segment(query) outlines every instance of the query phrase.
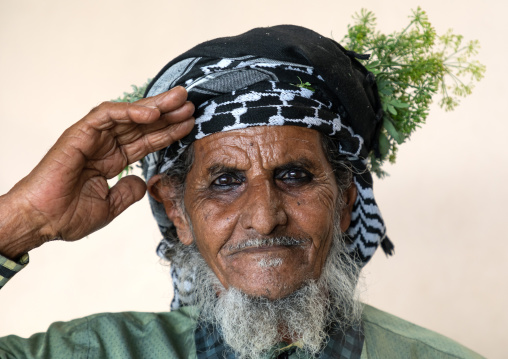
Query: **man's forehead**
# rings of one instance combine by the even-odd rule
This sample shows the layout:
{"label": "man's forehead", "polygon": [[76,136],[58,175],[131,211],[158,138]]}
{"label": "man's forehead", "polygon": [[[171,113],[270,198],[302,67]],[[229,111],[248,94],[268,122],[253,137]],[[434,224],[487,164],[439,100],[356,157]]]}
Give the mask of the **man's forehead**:
{"label": "man's forehead", "polygon": [[300,162],[304,165],[311,166],[313,162],[326,160],[321,145],[320,134],[316,130],[293,126],[260,126],[239,130],[217,133],[198,140],[194,143],[195,149],[195,163],[199,163],[205,167],[212,170],[218,166],[234,167],[240,165],[244,166],[255,160],[268,167],[275,165],[281,165],[288,162]]}

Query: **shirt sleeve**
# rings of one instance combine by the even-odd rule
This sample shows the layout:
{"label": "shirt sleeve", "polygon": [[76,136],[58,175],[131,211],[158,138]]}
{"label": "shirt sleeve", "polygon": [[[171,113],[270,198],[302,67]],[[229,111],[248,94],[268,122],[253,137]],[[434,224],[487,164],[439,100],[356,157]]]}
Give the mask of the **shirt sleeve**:
{"label": "shirt sleeve", "polygon": [[12,260],[0,255],[0,289],[17,273],[23,269],[27,265],[29,261],[29,257],[28,253],[23,254],[17,261]]}
{"label": "shirt sleeve", "polygon": [[0,338],[0,359],[65,359],[69,358],[79,359],[141,358],[160,359],[177,358],[196,359],[196,351],[194,337],[196,322],[195,318],[197,311],[193,308],[182,308],[174,312],[154,313],[124,312],[120,313],[102,313],[76,319],[66,322],[56,322],[50,325],[46,332],[35,334],[28,338],[23,338],[13,335]]}

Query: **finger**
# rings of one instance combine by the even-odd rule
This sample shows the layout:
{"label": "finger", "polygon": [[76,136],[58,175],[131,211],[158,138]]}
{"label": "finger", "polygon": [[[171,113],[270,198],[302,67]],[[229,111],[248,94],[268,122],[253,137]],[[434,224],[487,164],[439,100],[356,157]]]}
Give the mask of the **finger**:
{"label": "finger", "polygon": [[133,122],[139,124],[149,124],[158,120],[162,114],[166,115],[175,112],[175,115],[171,115],[167,118],[175,122],[189,118],[194,111],[194,107],[191,103],[186,101],[187,94],[184,88],[178,87],[158,96],[138,101],[132,104],[124,103],[104,102],[92,110],[83,120],[93,128],[97,130],[102,131],[114,128],[117,133],[125,132]]}
{"label": "finger", "polygon": [[145,135],[136,141],[122,146],[122,151],[128,160],[129,164],[139,160],[148,154],[164,148],[186,136],[191,131],[194,126],[194,118],[191,118],[185,121],[175,124],[150,133]]}
{"label": "finger", "polygon": [[[137,101],[131,104],[123,102],[105,102],[91,110],[89,114],[73,126],[80,126],[83,121],[95,129],[101,131],[107,130],[119,125],[132,123],[145,124],[151,123],[155,121],[163,114],[180,109],[182,106],[186,105],[187,93],[184,87],[178,86],[159,95]],[[189,110],[188,105],[184,109]],[[179,119],[176,116],[175,120]]]}
{"label": "finger", "polygon": [[94,130],[105,131],[119,125],[136,123],[140,124],[151,123],[157,120],[161,114],[160,110],[156,108],[148,107],[127,103],[104,102],[90,111],[88,115],[84,117],[82,121],[77,122],[73,127],[82,128],[84,124]]}
{"label": "finger", "polygon": [[177,86],[167,91],[155,96],[142,99],[135,102],[133,104],[149,107],[155,108],[159,109],[161,113],[173,111],[182,106],[186,102],[187,98],[187,92],[185,88],[181,86]]}
{"label": "finger", "polygon": [[99,159],[91,160],[87,161],[87,167],[97,171],[102,175],[109,179],[118,175],[126,166],[135,162],[141,159],[150,153],[155,152],[166,147],[184,137],[191,131],[194,126],[194,117],[183,122],[171,125],[154,132],[144,135],[136,140],[118,147],[117,150],[108,155],[99,156]]}
{"label": "finger", "polygon": [[160,118],[161,122],[166,122],[164,123],[170,124],[180,122],[186,119],[188,119],[193,115],[195,111],[195,107],[193,103],[189,101],[185,101],[184,105],[175,110],[169,112],[165,112],[161,114]]}
{"label": "finger", "polygon": [[124,177],[117,182],[110,190],[109,196],[110,206],[109,221],[111,221],[134,203],[142,199],[146,191],[146,184],[141,178],[132,175]]}
{"label": "finger", "polygon": [[190,118],[194,112],[194,105],[190,102],[186,102],[183,106],[173,111],[165,113],[156,121],[152,123],[140,125],[134,129],[131,124],[123,124],[116,126],[112,129],[112,133],[116,136],[116,139],[120,145],[126,144],[135,140],[143,135],[160,130],[161,129],[175,123],[181,122]]}

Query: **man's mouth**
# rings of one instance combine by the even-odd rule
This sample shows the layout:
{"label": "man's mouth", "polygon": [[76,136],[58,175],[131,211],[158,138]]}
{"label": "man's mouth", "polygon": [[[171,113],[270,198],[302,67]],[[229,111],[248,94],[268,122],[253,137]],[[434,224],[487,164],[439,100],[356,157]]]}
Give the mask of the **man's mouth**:
{"label": "man's mouth", "polygon": [[240,253],[259,252],[279,250],[285,249],[293,247],[301,247],[305,245],[310,242],[310,239],[304,238],[300,238],[285,236],[280,237],[263,238],[255,239],[250,239],[246,241],[236,244],[229,245],[225,247],[226,251],[229,256],[234,255]]}

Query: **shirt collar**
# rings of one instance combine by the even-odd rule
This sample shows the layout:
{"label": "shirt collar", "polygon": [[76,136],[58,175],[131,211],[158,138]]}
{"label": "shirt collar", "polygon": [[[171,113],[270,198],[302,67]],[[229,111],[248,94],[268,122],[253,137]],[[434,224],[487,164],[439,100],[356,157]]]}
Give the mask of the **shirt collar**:
{"label": "shirt collar", "polygon": [[[364,336],[361,324],[358,326],[349,327],[345,332],[339,329],[335,322],[330,326],[329,335],[329,339],[325,346],[317,358],[324,359],[332,358],[351,359],[359,359],[363,348]],[[197,359],[232,359],[236,358],[235,354],[226,345],[218,328],[209,323],[202,322],[198,322],[195,333],[195,340]],[[272,359],[279,358],[303,358],[303,352],[295,345],[291,346],[280,345],[272,351],[268,358]]]}

